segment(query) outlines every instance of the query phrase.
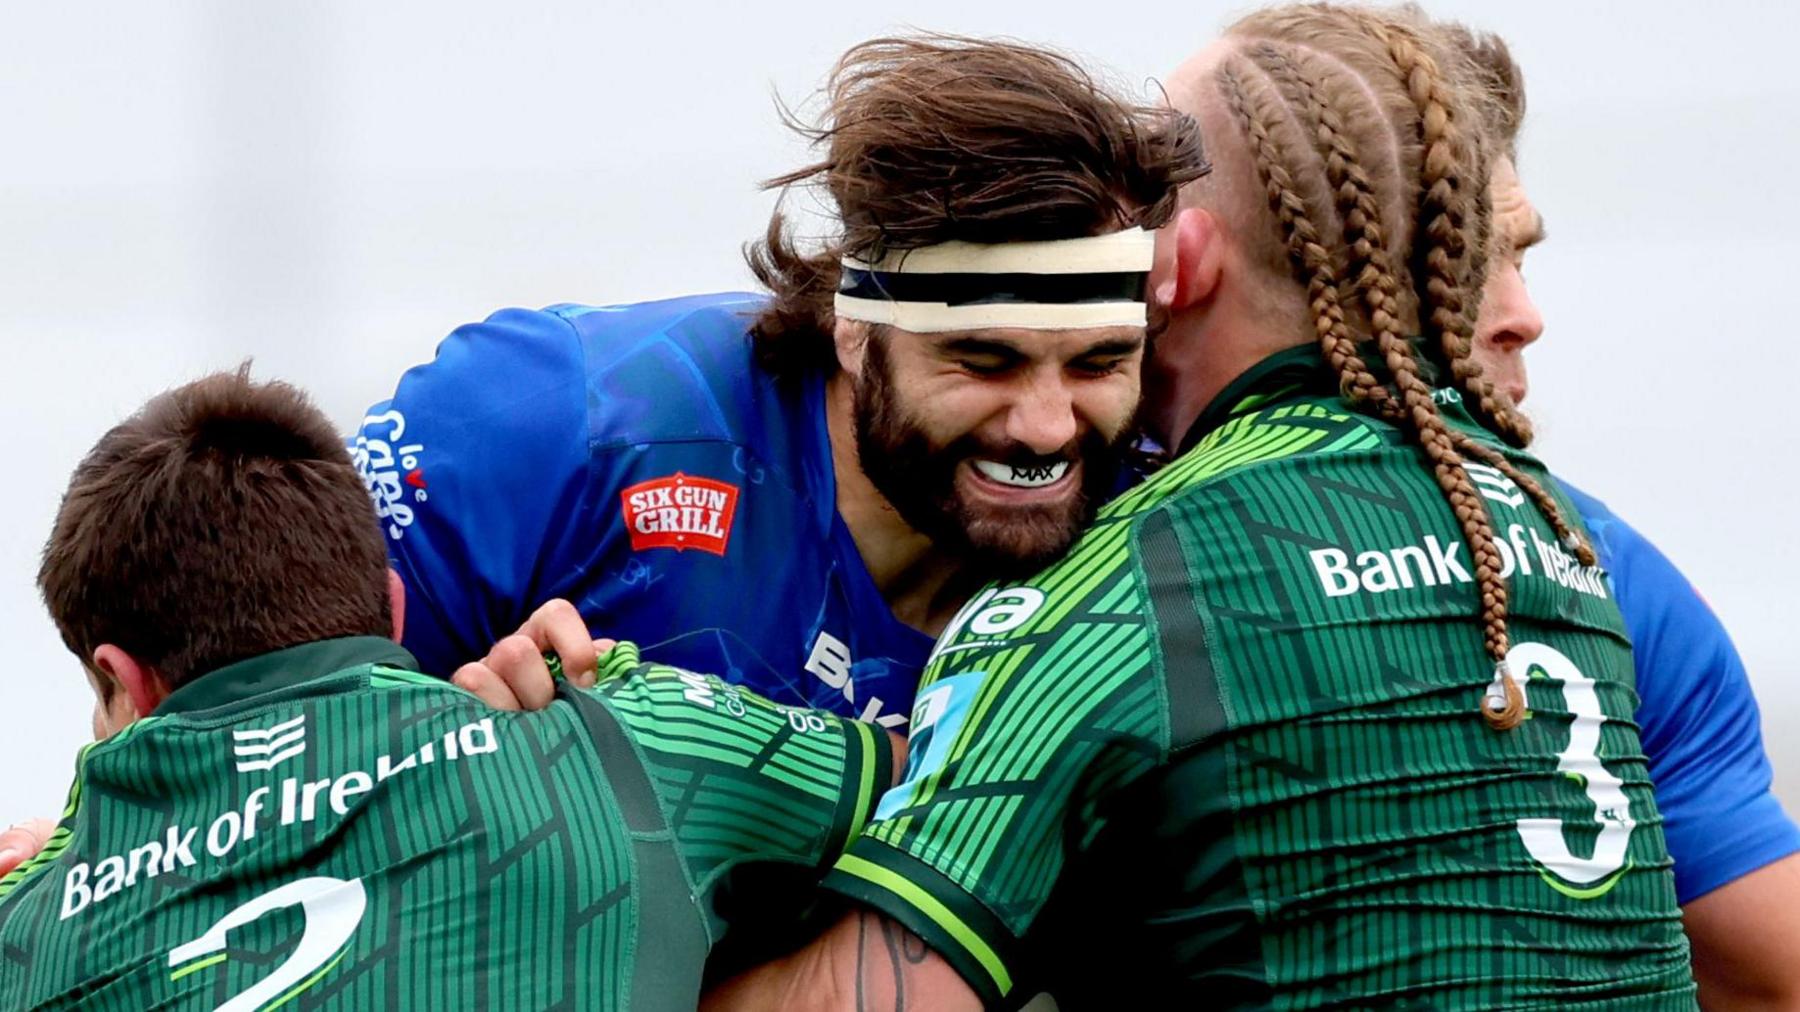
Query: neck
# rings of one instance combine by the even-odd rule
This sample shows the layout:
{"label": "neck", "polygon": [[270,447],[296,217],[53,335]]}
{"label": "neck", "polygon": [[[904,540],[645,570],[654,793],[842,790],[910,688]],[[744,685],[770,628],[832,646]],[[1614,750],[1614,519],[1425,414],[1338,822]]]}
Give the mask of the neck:
{"label": "neck", "polygon": [[840,370],[826,382],[827,425],[836,479],[837,509],[851,535],[866,568],[896,618],[921,632],[937,636],[973,590],[976,577],[965,572],[961,561],[939,550],[931,540],[907,524],[861,470],[856,449],[853,394],[849,377]]}
{"label": "neck", "polygon": [[1231,383],[1265,358],[1282,350],[1305,342],[1294,337],[1308,332],[1303,321],[1297,319],[1289,326],[1282,325],[1286,315],[1277,306],[1255,306],[1234,313],[1229,306],[1215,305],[1175,315],[1157,341],[1153,360],[1148,364],[1149,402],[1155,406],[1149,416],[1153,435],[1171,450],[1182,446],[1203,413]]}

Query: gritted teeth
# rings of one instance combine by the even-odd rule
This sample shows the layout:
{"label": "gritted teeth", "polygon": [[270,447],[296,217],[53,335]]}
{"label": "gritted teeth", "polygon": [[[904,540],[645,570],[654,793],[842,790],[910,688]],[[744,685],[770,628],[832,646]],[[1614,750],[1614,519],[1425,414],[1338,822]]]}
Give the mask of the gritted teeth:
{"label": "gritted teeth", "polygon": [[1021,467],[987,460],[975,460],[972,465],[985,477],[1000,484],[1016,487],[1027,488],[1043,487],[1059,481],[1067,472],[1070,461],[1064,460],[1053,463]]}

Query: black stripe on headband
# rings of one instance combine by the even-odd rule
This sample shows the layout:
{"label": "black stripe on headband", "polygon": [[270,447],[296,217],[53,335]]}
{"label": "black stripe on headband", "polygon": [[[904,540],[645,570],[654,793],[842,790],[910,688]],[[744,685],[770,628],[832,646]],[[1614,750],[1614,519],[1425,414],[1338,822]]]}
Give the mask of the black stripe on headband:
{"label": "black stripe on headband", "polygon": [[845,266],[841,271],[838,293],[846,296],[900,302],[944,303],[951,306],[1012,303],[1035,304],[1076,304],[1100,302],[1145,302],[1148,272],[1137,271],[1061,274],[1007,273],[903,273],[867,270]]}

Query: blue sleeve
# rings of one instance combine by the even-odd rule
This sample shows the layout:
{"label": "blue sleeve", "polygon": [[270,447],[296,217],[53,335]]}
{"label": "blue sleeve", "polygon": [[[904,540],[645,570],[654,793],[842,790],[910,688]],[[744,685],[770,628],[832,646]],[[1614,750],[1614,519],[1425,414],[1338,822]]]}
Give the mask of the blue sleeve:
{"label": "blue sleeve", "polygon": [[586,374],[581,343],[567,320],[549,313],[505,309],[481,323],[460,327],[441,344],[433,361],[406,372],[391,399],[372,406],[352,442],[352,455],[367,484],[388,539],[391,560],[406,588],[404,643],[427,671],[447,675],[463,662],[480,657],[499,636],[511,633],[543,596],[542,576],[581,551],[567,540],[583,528],[590,473]]}
{"label": "blue sleeve", "polygon": [[1742,660],[1721,623],[1683,574],[1654,545],[1598,501],[1565,484],[1595,539],[1633,641],[1641,733],[1675,870],[1678,899],[1683,905],[1800,849],[1800,832],[1771,792],[1772,772],[1762,741],[1758,708]]}

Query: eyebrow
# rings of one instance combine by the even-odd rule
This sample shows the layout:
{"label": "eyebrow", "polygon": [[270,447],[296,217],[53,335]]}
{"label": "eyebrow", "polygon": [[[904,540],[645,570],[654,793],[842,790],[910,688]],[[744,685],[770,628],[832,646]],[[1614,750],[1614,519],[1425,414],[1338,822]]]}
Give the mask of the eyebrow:
{"label": "eyebrow", "polygon": [[1532,228],[1515,244],[1514,251],[1522,253],[1543,242],[1548,239],[1548,233],[1543,216],[1535,213]]}
{"label": "eyebrow", "polygon": [[[949,355],[998,355],[1023,357],[1025,352],[1009,341],[965,335],[941,342],[938,346],[939,352]],[[1131,354],[1143,346],[1145,340],[1140,336],[1110,338],[1083,350],[1075,357],[1081,358]]]}
{"label": "eyebrow", "polygon": [[1141,337],[1122,337],[1102,341],[1085,350],[1077,358],[1114,356],[1131,354],[1143,346],[1145,340]]}
{"label": "eyebrow", "polygon": [[949,355],[992,355],[1019,356],[1023,353],[1009,342],[972,336],[960,336],[942,342],[937,347],[940,352]]}

